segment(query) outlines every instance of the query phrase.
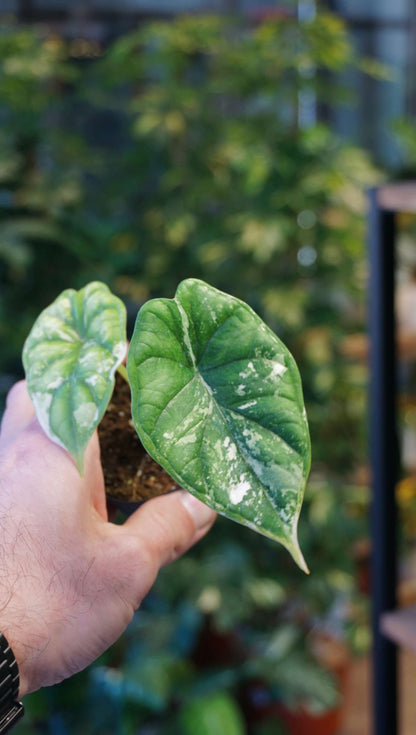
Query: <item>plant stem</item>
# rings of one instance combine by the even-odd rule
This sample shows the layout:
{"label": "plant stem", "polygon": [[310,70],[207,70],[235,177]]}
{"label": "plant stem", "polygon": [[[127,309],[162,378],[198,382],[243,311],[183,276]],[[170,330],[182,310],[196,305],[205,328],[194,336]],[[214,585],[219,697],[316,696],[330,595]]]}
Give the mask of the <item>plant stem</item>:
{"label": "plant stem", "polygon": [[122,376],[127,383],[129,383],[127,372],[126,368],[124,364],[120,364],[117,369],[118,373]]}

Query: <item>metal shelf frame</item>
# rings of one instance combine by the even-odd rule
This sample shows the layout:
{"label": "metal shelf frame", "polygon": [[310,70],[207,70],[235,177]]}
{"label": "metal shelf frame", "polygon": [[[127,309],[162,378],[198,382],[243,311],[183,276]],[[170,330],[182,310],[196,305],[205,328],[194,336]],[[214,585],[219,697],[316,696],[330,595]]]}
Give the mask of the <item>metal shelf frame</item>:
{"label": "metal shelf frame", "polygon": [[399,735],[397,644],[383,632],[381,621],[384,614],[396,609],[397,571],[397,509],[395,499],[395,490],[399,469],[399,459],[397,421],[397,362],[395,308],[395,280],[397,212],[416,212],[416,182],[404,182],[385,185],[369,191],[368,231],[370,276],[369,285],[370,391],[370,459],[372,474],[372,499],[371,526],[373,550],[372,559],[373,699],[373,735]]}

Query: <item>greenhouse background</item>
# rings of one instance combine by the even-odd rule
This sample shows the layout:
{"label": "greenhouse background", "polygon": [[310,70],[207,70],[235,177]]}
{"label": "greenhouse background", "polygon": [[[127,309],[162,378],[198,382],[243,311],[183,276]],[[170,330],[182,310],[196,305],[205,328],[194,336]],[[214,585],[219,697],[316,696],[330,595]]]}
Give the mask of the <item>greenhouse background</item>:
{"label": "greenhouse background", "polygon": [[[302,575],[282,548],[244,528],[220,518],[209,536],[170,568],[164,569],[125,635],[93,667],[64,683],[26,697],[27,716],[15,730],[19,734],[222,735],[311,735],[364,735],[371,732],[371,534],[369,524],[371,485],[368,454],[368,190],[384,182],[416,179],[416,92],[415,88],[416,6],[411,0],[304,2],[119,1],[3,0],[0,12],[0,396],[22,375],[21,347],[37,314],[66,287],[80,288],[91,280],[103,280],[126,303],[130,332],[138,309],[151,296],[172,296],[180,279],[194,276],[247,301],[288,345],[301,370],[312,441],[313,462],[300,523],[300,542],[312,574]],[[397,325],[406,345],[399,362],[401,466],[396,495],[400,514],[400,602],[415,605],[416,464],[415,335],[416,215],[406,212],[398,216]],[[402,653],[403,727],[412,715],[411,688],[416,672],[412,656]]]}

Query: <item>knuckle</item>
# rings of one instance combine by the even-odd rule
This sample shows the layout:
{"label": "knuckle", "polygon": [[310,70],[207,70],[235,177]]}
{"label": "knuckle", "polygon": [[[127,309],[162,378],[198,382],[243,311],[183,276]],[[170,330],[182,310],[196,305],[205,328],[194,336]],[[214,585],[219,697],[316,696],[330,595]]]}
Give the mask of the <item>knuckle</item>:
{"label": "knuckle", "polygon": [[17,436],[14,442],[14,447],[19,461],[26,461],[26,462],[34,456],[39,457],[44,452],[46,444],[45,443],[46,436],[43,431],[37,423],[34,421],[28,425],[22,433]]}
{"label": "knuckle", "polygon": [[[153,551],[144,540],[132,534],[120,534],[113,546],[107,550],[106,557],[116,559],[113,572],[114,585],[120,595],[131,602],[134,608],[137,608],[142,598],[151,586],[156,578],[159,568],[158,560]],[[106,565],[104,574],[108,574],[108,566]]]}

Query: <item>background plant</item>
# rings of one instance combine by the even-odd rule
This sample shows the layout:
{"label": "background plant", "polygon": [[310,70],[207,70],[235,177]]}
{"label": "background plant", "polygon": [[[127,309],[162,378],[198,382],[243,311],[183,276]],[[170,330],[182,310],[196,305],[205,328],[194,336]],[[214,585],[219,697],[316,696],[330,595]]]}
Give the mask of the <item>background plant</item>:
{"label": "background plant", "polygon": [[[277,678],[291,662],[311,660],[310,632],[317,621],[360,641],[362,608],[357,604],[352,545],[365,531],[363,489],[356,472],[365,462],[365,367],[345,359],[345,337],[363,329],[365,280],[364,223],[365,189],[377,176],[365,153],[339,139],[323,123],[304,128],[299,113],[300,94],[312,91],[320,103],[338,102],[339,93],[331,77],[354,62],[346,31],[337,18],[321,10],[314,19],[299,25],[290,15],[249,27],[238,21],[208,17],[181,17],[173,22],[148,25],[112,43],[100,59],[75,63],[64,40],[21,28],[3,30],[0,40],[0,82],[2,131],[0,143],[0,330],[4,349],[1,360],[4,388],[20,370],[18,354],[35,316],[67,285],[77,288],[92,280],[104,280],[125,302],[131,318],[151,295],[172,296],[179,280],[196,276],[249,302],[287,344],[301,367],[312,438],[313,470],[300,530],[302,543],[313,573],[305,580],[274,546],[242,529],[219,524],[203,545],[178,563],[175,574],[163,573],[135,625],[149,625],[153,664],[161,668],[148,679],[166,687],[155,704],[152,693],[139,694],[147,659],[138,635],[134,650],[124,640],[96,667],[58,689],[35,696],[25,727],[70,733],[80,729],[72,713],[74,700],[93,714],[89,732],[105,732],[97,710],[79,690],[101,698],[104,690],[119,732],[171,732],[173,716],[185,702],[189,671],[203,692],[225,687],[238,701],[240,661],[263,661],[262,679],[283,697],[284,688],[271,679],[263,643],[290,619],[296,628],[284,656],[274,668]],[[202,665],[194,653],[207,629],[220,635],[235,630],[238,658]],[[317,697],[310,675],[310,697],[329,703],[327,679]],[[158,637],[159,615],[173,629],[172,638]],[[297,697],[295,685],[285,697]]]}

